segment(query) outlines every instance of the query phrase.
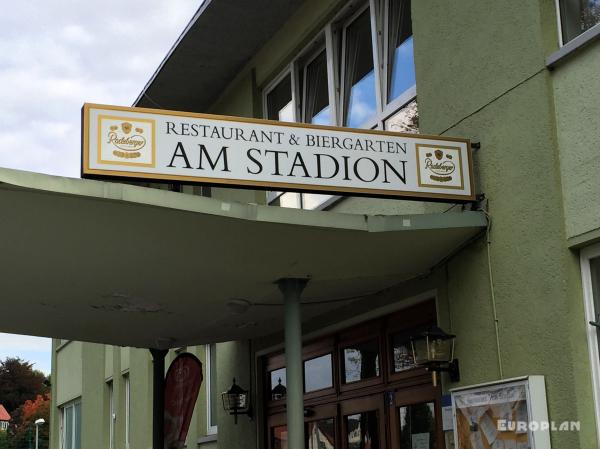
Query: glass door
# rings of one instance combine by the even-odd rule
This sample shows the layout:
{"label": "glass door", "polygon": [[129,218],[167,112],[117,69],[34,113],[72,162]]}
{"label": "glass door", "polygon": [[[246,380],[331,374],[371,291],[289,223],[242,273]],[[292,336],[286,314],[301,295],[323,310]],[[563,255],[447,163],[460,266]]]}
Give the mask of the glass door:
{"label": "glass door", "polygon": [[341,411],[341,449],[386,449],[385,416],[383,402],[383,396],[379,394],[362,398],[345,401],[340,403]]}
{"label": "glass door", "polygon": [[[337,431],[338,420],[337,415],[337,407],[334,405],[322,405],[324,406],[308,407],[305,408],[305,449],[339,449],[338,445],[339,437]],[[285,412],[280,414],[274,415],[269,418],[269,449],[288,449],[288,437]]]}
{"label": "glass door", "polygon": [[419,388],[412,388],[405,391],[397,391],[393,393],[393,397],[390,404],[389,415],[391,443],[391,449],[444,449],[443,437],[440,425],[441,421],[440,392],[438,387],[427,386]]}

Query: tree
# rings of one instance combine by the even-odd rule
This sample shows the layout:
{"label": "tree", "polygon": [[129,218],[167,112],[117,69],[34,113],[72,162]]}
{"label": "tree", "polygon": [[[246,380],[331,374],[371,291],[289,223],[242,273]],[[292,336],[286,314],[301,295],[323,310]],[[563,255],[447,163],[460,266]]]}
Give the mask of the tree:
{"label": "tree", "polygon": [[47,449],[49,440],[49,425],[51,401],[49,393],[44,395],[39,395],[33,400],[28,400],[15,411],[12,423],[10,429],[10,439],[9,448],[14,449],[24,449],[28,447],[28,443],[32,440],[35,433],[35,421],[40,418],[44,419],[46,423],[39,427],[39,449]]}
{"label": "tree", "polygon": [[33,369],[32,364],[19,358],[7,357],[4,361],[0,361],[0,397],[4,406],[11,415],[20,406],[28,400],[35,400],[38,395],[43,395],[49,392],[48,381],[45,375],[41,372]]}

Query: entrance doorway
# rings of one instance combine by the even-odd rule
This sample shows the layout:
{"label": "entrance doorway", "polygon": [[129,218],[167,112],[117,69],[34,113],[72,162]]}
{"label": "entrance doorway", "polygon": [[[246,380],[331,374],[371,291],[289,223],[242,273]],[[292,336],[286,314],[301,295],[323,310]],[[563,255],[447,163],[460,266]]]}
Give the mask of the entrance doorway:
{"label": "entrance doorway", "polygon": [[[441,389],[432,385],[432,374],[414,365],[410,347],[410,336],[435,323],[435,302],[431,300],[383,318],[365,323],[307,345],[303,348],[305,404],[305,449],[444,449],[441,421]],[[283,354],[273,354],[265,359],[265,381],[270,388],[266,392],[266,439],[269,449],[287,449],[287,434],[285,409],[286,375]]]}

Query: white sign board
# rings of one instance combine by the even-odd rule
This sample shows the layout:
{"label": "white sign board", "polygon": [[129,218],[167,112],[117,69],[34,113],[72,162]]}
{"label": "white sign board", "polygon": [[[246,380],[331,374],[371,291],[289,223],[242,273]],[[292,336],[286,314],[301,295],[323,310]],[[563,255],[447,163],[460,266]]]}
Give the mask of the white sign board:
{"label": "white sign board", "polygon": [[474,199],[470,141],[462,139],[312,125],[138,108],[85,104],[83,108],[83,154],[82,177],[131,178],[283,190],[390,197],[403,197],[449,201],[470,201]]}

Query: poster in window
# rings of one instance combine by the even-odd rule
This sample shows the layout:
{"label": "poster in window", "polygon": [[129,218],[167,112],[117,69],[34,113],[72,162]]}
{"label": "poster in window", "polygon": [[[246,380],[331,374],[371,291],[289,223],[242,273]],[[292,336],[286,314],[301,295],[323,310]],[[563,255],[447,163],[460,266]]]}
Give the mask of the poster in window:
{"label": "poster in window", "polygon": [[[541,449],[546,447],[545,442],[549,440],[549,431],[540,429],[539,422],[547,422],[545,390],[542,376],[532,376],[515,380],[452,390],[455,441],[456,449]],[[535,385],[532,389],[530,383],[532,378]]]}

